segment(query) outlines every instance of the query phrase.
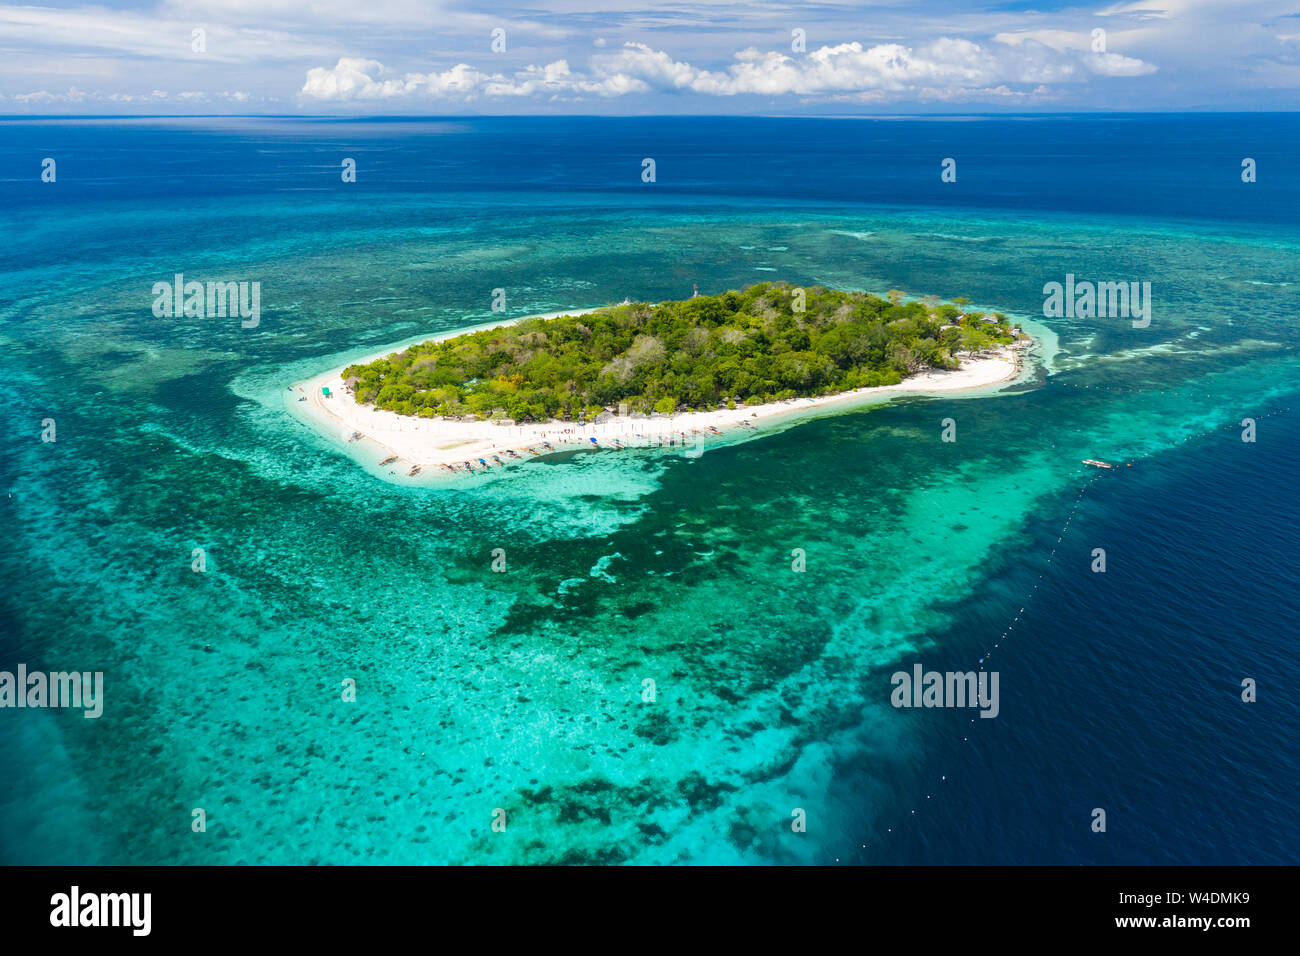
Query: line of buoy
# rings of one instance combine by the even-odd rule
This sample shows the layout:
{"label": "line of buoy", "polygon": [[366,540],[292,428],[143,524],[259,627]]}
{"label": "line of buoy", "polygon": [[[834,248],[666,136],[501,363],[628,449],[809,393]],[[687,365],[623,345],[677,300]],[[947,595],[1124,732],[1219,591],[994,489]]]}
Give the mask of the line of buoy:
{"label": "line of buoy", "polygon": [[[1076,492],[1075,500],[1067,515],[1059,542],[1082,503],[1083,496],[1104,473],[1099,471],[1089,475],[1086,482]],[[1015,624],[1031,602],[1033,595],[1039,588],[1041,584],[1035,583],[1027,594],[1023,605],[1013,619],[993,645],[994,650],[1000,648],[1000,643],[1007,639]],[[1226,425],[1216,427],[1189,437],[1202,437],[1227,429],[1240,427],[1233,422]],[[1273,417],[1279,414],[1290,413],[1291,407],[1287,406],[1256,415],[1256,419]],[[1139,456],[1138,461],[1162,453],[1169,449],[1158,449]],[[978,658],[981,671],[987,658],[991,656],[991,651],[986,651],[984,656]],[[1048,565],[1052,564],[1056,548],[1052,549],[1047,560]],[[894,831],[894,827],[887,827],[886,833],[891,835]],[[865,849],[870,848],[870,843],[863,843],[860,848]],[[962,736],[962,742],[969,742],[969,736]],[[941,782],[946,782],[946,773],[939,778]],[[1039,581],[1044,577],[1044,573],[1038,573]],[[912,809],[909,817],[915,815],[916,811]],[[926,800],[931,797],[927,793]],[[838,857],[834,862],[840,862]],[[973,717],[970,722],[975,723]]]}

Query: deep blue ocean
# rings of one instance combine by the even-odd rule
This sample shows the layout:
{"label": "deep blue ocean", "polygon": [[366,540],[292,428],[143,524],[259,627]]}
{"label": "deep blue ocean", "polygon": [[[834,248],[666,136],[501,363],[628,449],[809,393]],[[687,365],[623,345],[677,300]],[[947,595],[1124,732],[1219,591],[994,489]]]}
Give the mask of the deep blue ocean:
{"label": "deep blue ocean", "polygon": [[[5,549],[0,549],[0,668],[104,670],[106,714],[0,709],[0,861],[7,863],[460,863],[1285,864],[1300,861],[1300,673],[1293,630],[1300,611],[1300,419],[1300,120],[1295,113],[947,118],[0,119],[0,402]],[[405,486],[381,480],[287,412],[289,384],[391,343],[491,320],[490,290],[506,287],[511,315],[711,293],[767,280],[955,298],[1022,318],[1038,340],[1031,379],[993,396],[911,400],[811,421],[689,459],[655,451],[582,455],[462,490]],[[928,669],[996,668],[1002,682],[1000,716],[890,706],[890,674],[920,661]],[[151,285],[174,275],[262,282],[262,325],[153,316]],[[1154,319],[1147,330],[1115,318],[1044,318],[1043,284],[1066,276],[1153,283]],[[509,575],[485,573],[496,546],[511,553]],[[358,703],[340,702],[339,680],[358,678]],[[958,420],[959,442],[938,440],[944,418]],[[794,547],[808,551],[808,572],[789,571]],[[639,695],[646,676],[661,688],[652,708]],[[210,571],[191,572],[193,548],[209,553]],[[1083,457],[1123,463],[1111,472],[1081,466]],[[193,808],[205,808],[209,832],[191,831]],[[357,182],[340,181],[343,158],[356,159]],[[57,443],[39,440],[45,418],[58,422]],[[939,179],[945,157],[957,159],[957,182]],[[497,807],[512,819],[505,834],[490,828]],[[1106,549],[1107,572],[1092,572],[1093,548]],[[1255,159],[1258,181],[1242,182],[1242,159]],[[793,810],[806,811],[807,833],[790,831]]]}

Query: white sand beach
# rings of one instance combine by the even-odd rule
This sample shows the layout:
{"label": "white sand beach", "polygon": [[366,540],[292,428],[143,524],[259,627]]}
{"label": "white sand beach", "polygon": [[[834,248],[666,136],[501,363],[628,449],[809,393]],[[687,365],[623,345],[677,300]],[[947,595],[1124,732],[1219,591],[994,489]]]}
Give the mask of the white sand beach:
{"label": "white sand beach", "polygon": [[[763,432],[773,425],[904,397],[987,391],[1016,377],[1022,368],[1021,356],[1029,342],[1024,340],[993,353],[966,358],[959,369],[919,373],[895,385],[864,388],[835,395],[667,416],[612,416],[603,422],[583,424],[559,421],[519,424],[417,418],[358,404],[345,388],[341,366],[291,386],[285,393],[286,407],[300,419],[328,437],[345,444],[356,459],[383,478],[404,482],[428,484],[516,467],[542,456],[586,449],[603,451],[640,447],[673,447],[690,451]],[[432,341],[521,322],[523,318],[465,328],[418,340]],[[402,344],[354,361],[365,362],[400,351]],[[596,310],[592,308],[559,312],[541,316],[580,315]],[[395,459],[380,467],[381,460]]]}

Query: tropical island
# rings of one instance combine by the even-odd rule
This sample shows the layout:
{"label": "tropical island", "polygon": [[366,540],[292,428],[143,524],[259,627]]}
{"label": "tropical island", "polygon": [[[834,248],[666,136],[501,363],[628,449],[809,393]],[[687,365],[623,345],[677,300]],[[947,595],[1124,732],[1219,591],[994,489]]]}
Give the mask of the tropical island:
{"label": "tropical island", "polygon": [[603,449],[675,447],[694,457],[708,444],[742,438],[809,417],[909,396],[977,394],[1017,375],[1021,351],[1032,340],[1002,314],[973,310],[967,300],[909,299],[896,290],[882,296],[764,282],[748,288],[676,301],[614,305],[508,320],[389,349],[288,387],[285,407],[321,435],[347,443],[351,453],[384,476],[434,481],[436,475],[481,474],[551,456]]}
{"label": "tropical island", "polygon": [[649,415],[752,406],[898,384],[921,371],[959,369],[962,357],[1013,343],[1020,333],[1004,315],[964,310],[967,300],[904,300],[901,292],[877,295],[769,282],[738,290],[660,303],[625,303],[576,315],[536,318],[420,344],[343,370],[343,382],[357,403],[412,417],[519,422],[591,421],[606,413]]}

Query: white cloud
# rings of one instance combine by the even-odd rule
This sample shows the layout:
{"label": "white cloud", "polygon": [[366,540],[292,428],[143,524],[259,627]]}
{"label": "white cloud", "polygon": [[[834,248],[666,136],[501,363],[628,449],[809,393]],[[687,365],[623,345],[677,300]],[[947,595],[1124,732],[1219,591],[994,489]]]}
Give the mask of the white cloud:
{"label": "white cloud", "polygon": [[1156,67],[1141,60],[1111,52],[1090,54],[1084,57],[1084,64],[1097,75],[1116,77],[1129,77],[1147,75],[1156,71]]}
{"label": "white cloud", "polygon": [[[312,68],[300,93],[312,99],[336,101],[390,99],[414,96],[454,100],[547,95],[553,97],[614,96],[650,92],[688,92],[710,96],[762,95],[835,99],[855,95],[878,96],[926,92],[929,97],[989,95],[993,99],[1031,93],[1044,84],[1082,80],[1089,73],[1102,76],[1141,76],[1157,68],[1133,57],[1054,48],[1030,36],[986,46],[964,39],[943,37],[915,48],[892,42],[866,47],[857,41],[822,47],[800,56],[748,48],[736,53],[726,70],[699,68],[643,43],[627,42],[617,51],[592,55],[588,72],[574,72],[566,60],[524,67],[510,75],[482,72],[463,62],[442,73],[408,73],[400,78],[383,79],[384,68],[378,61],[343,57],[333,68]],[[1010,84],[1036,88],[1017,91]]]}
{"label": "white cloud", "polygon": [[[1113,77],[1129,77],[1146,75],[1156,72],[1158,68],[1153,64],[1115,52],[1091,52],[1095,40],[1090,32],[1054,30],[1025,31],[997,34],[994,41],[1017,47],[1037,43],[1061,53],[1079,53],[1081,63],[1094,74]],[[1105,45],[1118,45],[1128,49],[1138,49],[1151,35],[1150,31],[1142,28],[1125,31],[1109,31],[1103,35]]]}
{"label": "white cloud", "polygon": [[371,75],[383,69],[378,61],[356,58],[340,58],[334,68],[328,70],[320,67],[309,69],[302,91],[304,95],[326,100],[343,99],[371,99],[400,94],[400,88],[377,82]]}
{"label": "white cloud", "polygon": [[1091,49],[1092,39],[1089,32],[1071,31],[1060,29],[1037,29],[998,33],[992,38],[996,42],[1009,45],[1019,45],[1028,41],[1037,42],[1057,51],[1065,51],[1070,50],[1087,51]]}
{"label": "white cloud", "polygon": [[72,86],[66,93],[58,94],[43,90],[22,94],[16,94],[11,98],[17,102],[29,104],[34,103],[46,103],[57,102],[76,103],[81,102],[85,99],[87,94]]}
{"label": "white cloud", "polygon": [[[199,56],[225,63],[288,59],[320,55],[327,47],[285,32],[227,26],[218,21],[210,23],[87,6],[65,9],[45,7],[0,5],[0,43],[27,50],[56,49],[64,53],[118,57],[129,56],[161,60],[192,60]],[[196,55],[191,47],[193,29],[200,27],[206,31],[206,52]]]}
{"label": "white cloud", "polygon": [[[72,0],[0,0],[0,90],[12,97],[67,90],[101,90],[144,101],[155,87],[210,92],[214,106],[228,87],[238,85],[259,101],[379,105],[386,109],[445,105],[468,111],[582,111],[742,111],[775,106],[812,106],[839,100],[901,104],[932,98],[1010,103],[1050,97],[1078,108],[1154,108],[1252,103],[1260,108],[1289,109],[1300,80],[1294,0],[1104,0],[1095,6],[1050,4],[1047,10],[975,0],[917,3],[880,0],[864,21],[861,5],[842,2],[807,4],[792,0],[676,0],[667,6],[639,0],[553,0],[544,7],[461,0]],[[789,31],[806,27],[810,53],[792,55]],[[499,25],[508,33],[508,51],[490,53],[490,32]],[[207,52],[191,51],[191,29],[207,29]],[[1091,31],[1106,27],[1106,53],[1093,55]]]}
{"label": "white cloud", "polygon": [[548,94],[615,96],[646,91],[650,88],[642,81],[621,74],[593,77],[571,73],[567,61],[559,60],[543,66],[529,66],[510,77],[500,73],[487,74],[463,63],[443,72],[407,73],[400,78],[380,79],[384,69],[378,61],[342,57],[332,69],[318,67],[309,70],[301,95],[315,99],[336,101],[392,99],[423,95],[434,99],[465,100],[480,97],[519,97]]}
{"label": "white cloud", "polygon": [[61,94],[44,90],[13,94],[7,97],[0,93],[0,99],[7,99],[27,105],[36,104],[76,104],[90,102],[120,104],[151,104],[170,103],[184,106],[215,101],[223,101],[233,103],[270,102],[269,98],[250,95],[243,91],[234,91],[211,93],[203,91],[184,91],[175,93],[159,90],[137,94],[97,91],[83,91],[74,86]]}

